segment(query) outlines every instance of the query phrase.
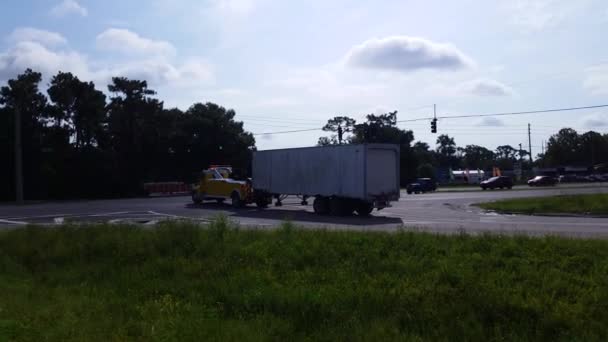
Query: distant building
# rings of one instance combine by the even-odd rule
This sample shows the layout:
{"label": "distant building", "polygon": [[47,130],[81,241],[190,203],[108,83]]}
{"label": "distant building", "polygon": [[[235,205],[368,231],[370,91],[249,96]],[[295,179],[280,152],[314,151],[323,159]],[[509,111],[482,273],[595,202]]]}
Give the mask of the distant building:
{"label": "distant building", "polygon": [[485,171],[481,170],[456,170],[452,172],[453,178],[451,183],[460,184],[479,184],[485,177]]}
{"label": "distant building", "polygon": [[593,168],[587,167],[564,166],[566,167],[542,168],[537,167],[533,168],[534,175],[540,175],[551,176],[555,177],[561,175],[578,175],[582,176],[591,174]]}

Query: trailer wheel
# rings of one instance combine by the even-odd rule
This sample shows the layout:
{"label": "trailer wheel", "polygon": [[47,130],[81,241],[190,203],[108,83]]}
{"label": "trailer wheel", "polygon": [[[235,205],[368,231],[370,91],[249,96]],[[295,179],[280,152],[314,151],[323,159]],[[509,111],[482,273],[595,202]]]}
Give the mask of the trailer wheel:
{"label": "trailer wheel", "polygon": [[331,215],[338,216],[343,216],[350,215],[354,211],[354,207],[351,204],[349,200],[341,199],[343,198],[332,198],[330,201],[330,211]]}
{"label": "trailer wheel", "polygon": [[374,204],[362,201],[357,205],[356,211],[359,216],[369,216],[375,207],[372,205]]}
{"label": "trailer wheel", "polygon": [[314,201],[313,204],[313,209],[315,213],[321,215],[325,215],[329,213],[329,201],[326,197],[317,196]]}

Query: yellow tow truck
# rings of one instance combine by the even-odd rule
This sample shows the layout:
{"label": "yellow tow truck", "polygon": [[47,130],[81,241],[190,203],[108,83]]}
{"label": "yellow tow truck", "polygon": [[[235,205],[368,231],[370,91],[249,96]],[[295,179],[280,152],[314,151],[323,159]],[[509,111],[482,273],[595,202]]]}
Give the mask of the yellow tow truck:
{"label": "yellow tow truck", "polygon": [[228,200],[234,208],[239,208],[254,203],[259,207],[267,207],[272,201],[272,197],[268,194],[259,193],[253,190],[249,179],[244,181],[237,180],[230,178],[233,169],[229,166],[212,166],[202,172],[199,182],[193,186],[192,193],[192,199],[195,204],[201,204],[205,201],[214,201],[222,203]]}

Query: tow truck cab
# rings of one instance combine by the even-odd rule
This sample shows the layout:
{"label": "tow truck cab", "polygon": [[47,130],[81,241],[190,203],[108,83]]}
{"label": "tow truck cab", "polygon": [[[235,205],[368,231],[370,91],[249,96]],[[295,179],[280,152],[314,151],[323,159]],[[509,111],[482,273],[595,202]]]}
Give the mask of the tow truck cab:
{"label": "tow truck cab", "polygon": [[243,180],[236,180],[231,177],[233,171],[231,166],[212,166],[208,169],[204,170],[201,174],[199,182],[193,185],[192,192],[192,199],[194,203],[200,204],[206,201],[217,201],[219,204],[229,200],[233,207],[238,208],[254,203],[261,208],[267,207],[272,201],[272,197],[269,193],[262,191],[257,191],[253,189],[251,179]]}
{"label": "tow truck cab", "polygon": [[199,182],[193,186],[192,195],[193,202],[199,204],[205,201],[214,200],[221,203],[227,200],[235,207],[240,207],[251,202],[252,198],[251,193],[251,186],[249,181],[238,181],[229,177],[233,170],[229,167],[211,167],[202,172]]}

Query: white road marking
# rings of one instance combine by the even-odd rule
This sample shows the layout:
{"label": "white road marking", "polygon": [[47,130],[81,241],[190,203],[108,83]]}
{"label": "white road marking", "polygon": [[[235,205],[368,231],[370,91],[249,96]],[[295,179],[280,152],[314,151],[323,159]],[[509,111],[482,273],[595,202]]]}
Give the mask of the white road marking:
{"label": "white road marking", "polygon": [[[51,218],[53,219],[59,217],[63,218],[70,217],[98,217],[109,216],[124,215],[132,213],[136,213],[137,212],[122,211],[120,212],[96,213],[72,214],[66,214],[58,213],[60,214],[38,215],[33,216],[11,217],[8,219],[13,220],[19,220],[38,219]],[[140,212],[139,215],[144,215],[147,213]]]}
{"label": "white road marking", "polygon": [[10,224],[21,225],[25,225],[29,224],[27,222],[17,221],[8,220],[0,219],[0,223]]}
{"label": "white road marking", "polygon": [[170,214],[166,214],[153,211],[148,211],[148,213],[155,215],[168,217],[175,218],[190,220],[195,220],[207,222],[211,222],[210,221],[209,219],[206,219],[194,217],[181,216]]}
{"label": "white road marking", "polygon": [[76,216],[83,217],[95,217],[110,216],[123,215],[128,214],[133,212],[125,211],[121,211],[123,212],[111,212],[107,213],[91,214],[76,215]]}
{"label": "white road marking", "polygon": [[34,216],[14,217],[9,218],[9,219],[14,220],[36,219],[41,218],[47,218],[64,217],[68,217],[77,216],[77,214],[64,214],[60,213],[58,214],[44,215]]}
{"label": "white road marking", "polygon": [[59,213],[44,215],[27,216],[19,217],[15,217],[9,218],[14,220],[33,219],[55,218],[58,217],[91,217],[111,215],[121,215],[130,213],[131,212],[125,211],[123,212],[98,213],[85,213],[69,214]]}

